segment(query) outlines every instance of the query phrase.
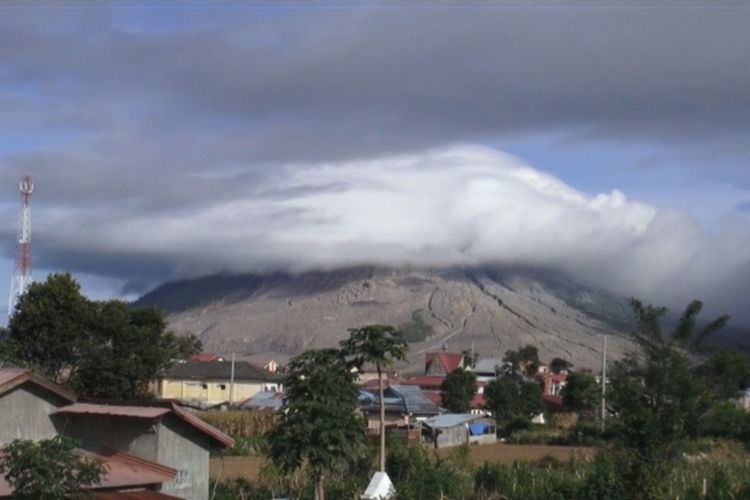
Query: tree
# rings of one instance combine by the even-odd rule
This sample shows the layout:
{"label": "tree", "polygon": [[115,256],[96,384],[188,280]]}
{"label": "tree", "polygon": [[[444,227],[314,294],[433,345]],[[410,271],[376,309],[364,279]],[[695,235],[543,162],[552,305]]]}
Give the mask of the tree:
{"label": "tree", "polygon": [[290,361],[284,381],[285,390],[284,411],[277,425],[269,436],[272,457],[275,463],[285,471],[295,470],[306,464],[315,484],[315,500],[324,500],[324,480],[327,475],[344,470],[362,454],[365,425],[364,419],[357,412],[358,393],[354,380],[355,375],[342,352],[335,349],[324,349],[305,352]]}
{"label": "tree", "polygon": [[599,401],[600,395],[600,387],[596,380],[591,374],[575,372],[568,375],[566,379],[566,383],[561,392],[563,406],[568,410],[578,412],[584,412],[593,410]]}
{"label": "tree", "polygon": [[8,326],[8,341],[10,350],[18,361],[36,368],[45,376],[56,382],[63,382],[67,380],[66,374],[74,371],[80,359],[80,339],[87,337],[90,331],[91,308],[89,301],[80,293],[80,286],[69,273],[49,275],[46,281],[32,283],[26,292],[18,301]]}
{"label": "tree", "polygon": [[352,357],[351,364],[360,370],[365,363],[371,363],[375,365],[377,371],[378,379],[380,414],[379,424],[380,440],[380,471],[385,473],[385,408],[382,372],[383,368],[390,366],[397,360],[404,360],[409,347],[400,332],[392,326],[382,325],[371,325],[349,330],[350,337],[340,343],[345,355]]}
{"label": "tree", "polygon": [[517,351],[511,350],[507,350],[503,359],[503,360],[511,365],[511,371],[513,375],[518,375],[520,370],[525,375],[530,377],[536,375],[539,365],[538,349],[532,345],[528,344],[523,346]]}
{"label": "tree", "polygon": [[89,397],[126,399],[146,396],[148,382],[156,379],[168,367],[170,360],[199,347],[199,342],[193,337],[178,341],[174,335],[166,331],[166,322],[162,313],[150,307],[135,309],[120,301],[91,301],[81,294],[79,285],[70,274],[51,274],[46,281],[32,284],[18,302],[8,328],[7,342],[3,342],[4,357],[32,368],[56,382],[73,386],[81,395]]}
{"label": "tree", "polygon": [[712,356],[707,355],[707,343],[711,336],[725,325],[729,318],[723,315],[696,332],[696,318],[703,306],[700,301],[692,301],[682,314],[675,329],[665,334],[660,326],[667,309],[644,305],[633,298],[631,304],[636,320],[636,330],[632,337],[640,348],[640,355],[633,354],[614,364],[611,373],[608,400],[622,424],[621,443],[630,456],[630,480],[644,495],[659,494],[660,478],[679,444],[686,439],[697,435],[704,420],[716,404],[724,398],[714,380],[706,376],[712,365]]}
{"label": "tree", "polygon": [[471,407],[471,402],[476,392],[476,376],[471,372],[459,367],[449,374],[443,381],[441,385],[441,393],[443,406],[453,413],[465,413],[470,411]]}
{"label": "tree", "polygon": [[61,435],[50,439],[36,442],[25,440],[15,440],[5,447],[0,455],[0,471],[13,489],[13,498],[20,500],[56,500],[66,498],[82,498],[85,490],[98,483],[105,473],[105,466],[97,460],[82,457],[77,453],[75,441]]}
{"label": "tree", "polygon": [[123,399],[148,397],[148,386],[151,381],[156,380],[170,365],[173,359],[186,353],[179,351],[198,347],[188,341],[180,343],[174,335],[166,331],[166,321],[162,312],[152,307],[132,309],[119,300],[91,303],[94,310],[90,339],[81,340],[81,359],[69,382],[79,394],[93,398]]}
{"label": "tree", "polygon": [[504,377],[491,381],[485,388],[484,394],[487,401],[486,408],[492,412],[499,425],[506,426],[515,420],[521,419],[528,421],[534,415],[543,410],[541,385],[534,381],[526,381],[508,377]]}
{"label": "tree", "polygon": [[550,363],[550,368],[552,372],[558,374],[563,371],[569,371],[573,367],[572,363],[562,358],[554,357]]}

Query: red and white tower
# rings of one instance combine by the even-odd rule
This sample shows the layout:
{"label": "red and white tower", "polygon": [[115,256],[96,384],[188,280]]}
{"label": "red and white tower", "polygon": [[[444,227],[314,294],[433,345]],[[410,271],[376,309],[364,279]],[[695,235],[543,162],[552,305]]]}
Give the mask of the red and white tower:
{"label": "red and white tower", "polygon": [[31,235],[31,214],[30,207],[31,195],[33,191],[33,182],[31,176],[26,175],[22,177],[19,185],[21,201],[21,210],[18,229],[17,252],[13,273],[11,280],[8,309],[9,316],[12,316],[17,302],[20,296],[24,294],[32,280],[31,273],[31,255],[30,251]]}

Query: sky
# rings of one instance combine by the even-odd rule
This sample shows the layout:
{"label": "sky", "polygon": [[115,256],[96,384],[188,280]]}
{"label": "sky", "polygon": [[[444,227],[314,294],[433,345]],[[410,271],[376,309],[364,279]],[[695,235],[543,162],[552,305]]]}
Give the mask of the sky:
{"label": "sky", "polygon": [[0,2],[0,283],[11,281],[19,206],[18,180],[25,173],[36,179],[32,203],[32,254],[35,280],[53,271],[72,271],[90,296],[132,298],[165,281],[215,272],[324,269],[363,264],[446,266],[450,265],[519,264],[560,270],[584,284],[678,309],[694,297],[704,300],[710,313],[730,313],[738,323],[750,325],[746,291],[750,268],[750,8],[743,2],[418,2],[168,2]]}

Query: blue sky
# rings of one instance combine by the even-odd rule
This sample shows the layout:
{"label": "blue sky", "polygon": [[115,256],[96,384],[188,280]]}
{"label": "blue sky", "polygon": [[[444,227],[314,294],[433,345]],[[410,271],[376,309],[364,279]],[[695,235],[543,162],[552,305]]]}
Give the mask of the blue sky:
{"label": "blue sky", "polygon": [[[468,3],[448,8],[408,2],[243,3],[231,1],[213,3],[129,2],[6,3],[0,6],[0,233],[0,283],[10,281],[18,207],[17,180],[26,172],[37,178],[33,204],[35,278],[54,270],[72,270],[92,297],[132,297],[166,280],[226,269],[242,271],[345,265],[389,254],[397,262],[455,265],[480,262],[525,262],[562,268],[590,285],[673,305],[686,298],[680,291],[689,285],[716,310],[743,311],[745,280],[750,277],[750,145],[750,69],[744,47],[750,46],[750,9],[741,3],[644,2],[627,4],[574,2]],[[427,186],[444,186],[436,159],[452,164],[454,189],[440,193],[452,202],[455,227],[440,239],[406,233],[412,218],[445,208],[429,191],[408,191],[420,208],[387,215],[405,224],[378,219],[378,209],[351,219],[339,206],[356,195],[378,206],[415,179]],[[514,227],[517,221],[502,217],[504,199],[482,204],[470,198],[478,182],[491,192],[504,182],[516,187],[502,191],[533,231],[496,235],[522,239],[523,255],[484,235],[494,234],[489,222]],[[601,239],[599,258],[578,261],[573,250],[536,252],[533,246],[555,232],[546,219],[533,219],[539,205],[582,240]],[[563,184],[550,190],[523,169],[557,177]],[[654,277],[635,284],[626,277],[645,268]],[[517,156],[518,162],[489,152],[471,153],[475,145]],[[623,268],[623,276],[601,272],[608,267]],[[525,178],[531,184],[515,185],[507,179]],[[472,160],[492,167],[477,169]]]}

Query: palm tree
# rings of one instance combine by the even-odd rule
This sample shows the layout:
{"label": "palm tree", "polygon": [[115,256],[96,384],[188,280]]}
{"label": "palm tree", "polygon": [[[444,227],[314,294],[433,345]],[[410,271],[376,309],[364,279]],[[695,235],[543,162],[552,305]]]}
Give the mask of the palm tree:
{"label": "palm tree", "polygon": [[696,318],[700,313],[704,305],[700,300],[695,300],[688,304],[674,330],[666,335],[662,332],[661,323],[661,318],[667,313],[667,309],[663,307],[654,307],[650,305],[643,305],[639,300],[632,298],[629,303],[635,315],[637,330],[634,334],[634,340],[648,352],[652,353],[661,349],[672,347],[692,353],[700,352],[706,345],[706,341],[715,333],[726,325],[730,318],[726,315],[721,316],[712,321],[696,333]]}
{"label": "palm tree", "polygon": [[405,360],[408,345],[400,331],[389,325],[369,325],[363,327],[349,329],[350,337],[340,343],[342,349],[351,359],[351,366],[359,369],[366,363],[371,363],[375,365],[378,377],[380,416],[379,426],[380,436],[380,471],[385,473],[385,409],[382,373],[383,369],[391,365],[397,360]]}

